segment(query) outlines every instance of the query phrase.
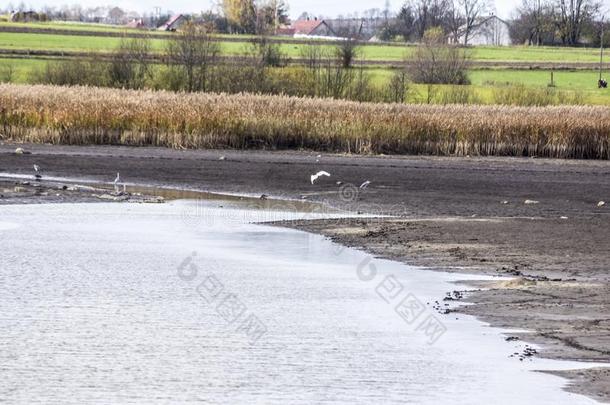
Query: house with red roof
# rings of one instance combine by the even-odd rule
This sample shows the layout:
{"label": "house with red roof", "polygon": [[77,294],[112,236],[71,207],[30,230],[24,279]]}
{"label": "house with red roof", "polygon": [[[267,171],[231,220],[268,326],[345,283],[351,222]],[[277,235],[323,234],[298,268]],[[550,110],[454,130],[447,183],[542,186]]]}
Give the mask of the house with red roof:
{"label": "house with red roof", "polygon": [[290,29],[294,31],[293,35],[298,36],[325,36],[334,37],[337,35],[333,30],[324,20],[320,20],[316,18],[312,19],[297,20],[291,25]]}

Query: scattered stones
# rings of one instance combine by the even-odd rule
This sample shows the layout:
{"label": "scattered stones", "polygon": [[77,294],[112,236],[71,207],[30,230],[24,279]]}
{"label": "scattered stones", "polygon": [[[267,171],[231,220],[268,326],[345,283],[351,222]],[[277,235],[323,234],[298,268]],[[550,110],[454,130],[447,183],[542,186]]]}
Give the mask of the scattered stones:
{"label": "scattered stones", "polygon": [[532,205],[539,204],[539,201],[534,200],[530,200],[528,199],[524,201],[524,204],[528,205]]}
{"label": "scattered stones", "polygon": [[[434,305],[431,307],[440,314],[446,315],[452,312],[451,309],[446,308],[441,306],[442,305],[438,302],[440,301],[434,301]],[[448,306],[450,304],[444,304],[444,306]]]}
{"label": "scattered stones", "polygon": [[163,203],[165,202],[165,198],[161,196],[157,196],[155,197],[151,197],[145,198],[140,201],[136,201],[139,202],[151,204],[156,204]]}
{"label": "scattered stones", "polygon": [[455,290],[456,291],[446,293],[446,297],[443,298],[444,301],[457,301],[462,299],[463,297],[463,292]]}
{"label": "scattered stones", "polygon": [[[520,361],[522,361],[527,358],[530,358],[538,353],[538,351],[532,347],[526,344],[524,348],[522,352],[523,353],[515,352],[508,357],[518,357]],[[513,340],[518,340],[518,338],[516,337],[510,337],[512,341]],[[509,341],[509,338],[504,339],[508,341]]]}

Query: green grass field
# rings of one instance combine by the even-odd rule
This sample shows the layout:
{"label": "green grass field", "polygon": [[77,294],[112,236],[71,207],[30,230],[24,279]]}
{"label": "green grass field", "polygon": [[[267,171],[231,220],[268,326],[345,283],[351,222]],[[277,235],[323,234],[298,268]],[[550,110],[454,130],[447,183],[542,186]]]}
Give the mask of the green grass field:
{"label": "green grass field", "polygon": [[[478,47],[470,50],[473,60],[489,62],[515,62],[562,63],[571,62],[594,63],[599,62],[599,50],[588,48],[563,48],[514,46],[512,47]],[[114,37],[62,35],[27,33],[12,33],[0,32],[0,49],[72,51],[96,52],[108,52],[114,50],[121,39]],[[413,52],[414,46],[404,46],[374,45],[362,45],[360,52],[360,58],[372,61],[400,61]],[[250,44],[245,36],[243,42],[221,42],[221,52],[225,55],[235,56],[244,54]],[[302,54],[302,49],[308,45],[286,43],[281,45],[282,50],[288,57],[297,58]],[[152,48],[156,51],[162,51],[165,45],[165,39],[152,39]],[[329,44],[322,47],[330,48]],[[168,33],[168,38],[173,34]],[[111,28],[119,31],[119,28]]]}
{"label": "green grass field", "polygon": [[52,21],[50,22],[39,22],[21,23],[4,21],[0,21],[0,26],[38,29],[47,29],[66,30],[81,31],[85,30],[87,31],[110,32],[138,31],[138,30],[120,26],[103,24],[69,22]]}

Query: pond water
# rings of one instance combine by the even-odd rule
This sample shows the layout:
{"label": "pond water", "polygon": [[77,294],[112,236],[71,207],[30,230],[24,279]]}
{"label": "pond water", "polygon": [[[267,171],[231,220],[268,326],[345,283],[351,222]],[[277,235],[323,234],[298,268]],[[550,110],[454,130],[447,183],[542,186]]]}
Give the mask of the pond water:
{"label": "pond water", "polygon": [[506,342],[500,330],[489,327],[469,316],[440,314],[432,307],[456,286],[451,282],[468,276],[432,272],[369,257],[365,253],[341,247],[321,237],[293,230],[249,224],[253,220],[294,218],[304,214],[278,211],[264,215],[236,203],[176,201],[161,205],[99,204],[0,206],[0,330],[0,401],[31,403],[267,403],[411,403],[526,404],[595,403],[584,397],[563,391],[564,379],[531,370],[578,368],[583,364],[534,359],[521,361],[508,355],[523,350],[522,342]]}

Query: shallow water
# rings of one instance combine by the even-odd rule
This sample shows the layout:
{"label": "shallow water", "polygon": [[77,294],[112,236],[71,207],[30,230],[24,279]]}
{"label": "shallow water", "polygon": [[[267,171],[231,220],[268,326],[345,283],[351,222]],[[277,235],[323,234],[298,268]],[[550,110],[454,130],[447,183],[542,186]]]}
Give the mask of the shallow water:
{"label": "shallow water", "polygon": [[[456,287],[450,282],[468,277],[421,270],[393,262],[373,259],[361,252],[337,246],[323,238],[297,231],[247,224],[253,220],[291,218],[304,215],[280,212],[264,215],[227,203],[220,209],[218,200],[202,203],[181,201],[160,205],[93,204],[0,207],[0,308],[0,399],[10,402],[129,403],[205,402],[210,403],[429,403],[562,404],[586,404],[594,401],[560,390],[565,380],[530,370],[574,368],[583,364],[538,359],[521,361],[507,356],[523,347],[523,343],[505,342],[500,331],[463,315],[439,315],[431,306]],[[402,319],[393,308],[406,297],[425,306],[415,320],[405,311]],[[438,321],[437,329],[425,329],[424,320]]]}

